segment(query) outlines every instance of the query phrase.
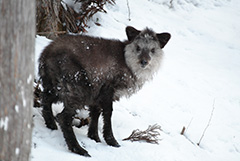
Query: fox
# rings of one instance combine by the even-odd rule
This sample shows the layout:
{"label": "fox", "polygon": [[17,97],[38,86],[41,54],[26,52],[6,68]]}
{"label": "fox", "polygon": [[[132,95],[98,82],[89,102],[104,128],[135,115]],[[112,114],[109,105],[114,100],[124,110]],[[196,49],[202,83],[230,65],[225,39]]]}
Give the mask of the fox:
{"label": "fox", "polygon": [[[125,30],[128,40],[122,41],[115,39],[109,39],[84,35],[66,35],[58,38],[50,43],[42,52],[39,59],[39,76],[43,89],[42,96],[42,114],[47,128],[54,130],[58,129],[56,122],[59,124],[69,150],[80,155],[90,157],[88,151],[81,147],[78,142],[74,133],[72,125],[74,115],[76,114],[76,110],[87,106],[89,111],[90,121],[87,134],[89,138],[97,142],[101,142],[98,132],[98,124],[99,116],[103,115],[103,138],[108,145],[115,147],[120,147],[113,134],[111,118],[113,110],[113,102],[118,101],[122,97],[129,97],[141,89],[145,82],[152,80],[155,73],[159,70],[163,55],[163,49],[170,39],[172,35],[168,32],[156,33],[151,29],[147,27],[142,30],[138,30],[131,26],[127,26]],[[62,111],[54,117],[52,110],[52,103],[62,102],[64,107]]]}

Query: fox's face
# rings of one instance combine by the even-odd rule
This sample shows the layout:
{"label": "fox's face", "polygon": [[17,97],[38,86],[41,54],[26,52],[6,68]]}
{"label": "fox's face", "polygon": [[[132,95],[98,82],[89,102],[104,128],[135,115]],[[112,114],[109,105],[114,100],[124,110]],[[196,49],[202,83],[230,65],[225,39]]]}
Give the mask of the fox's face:
{"label": "fox's face", "polygon": [[143,31],[139,31],[132,27],[127,27],[126,30],[127,35],[130,42],[125,48],[125,59],[127,64],[134,74],[138,77],[146,77],[147,75],[151,75],[156,72],[160,65],[160,62],[162,58],[162,54],[163,54],[162,48],[166,45],[170,38],[170,34],[169,33],[165,33],[157,34],[151,30],[147,28]]}

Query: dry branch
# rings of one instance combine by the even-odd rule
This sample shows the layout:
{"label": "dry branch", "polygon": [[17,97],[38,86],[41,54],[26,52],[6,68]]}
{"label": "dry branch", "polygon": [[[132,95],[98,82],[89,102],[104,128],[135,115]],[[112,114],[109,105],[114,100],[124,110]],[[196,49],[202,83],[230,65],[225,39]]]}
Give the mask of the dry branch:
{"label": "dry branch", "polygon": [[75,3],[80,2],[81,4],[80,13],[76,18],[78,21],[80,26],[85,30],[86,27],[88,27],[87,23],[93,16],[95,14],[98,12],[102,12],[106,13],[106,10],[104,10],[104,5],[106,5],[106,3],[113,5],[115,4],[115,0],[87,0],[83,1],[79,0],[76,0]]}
{"label": "dry branch", "polygon": [[128,12],[128,20],[131,21],[131,17],[130,19],[131,13],[129,3],[129,1],[127,0],[127,4]]}
{"label": "dry branch", "polygon": [[212,111],[207,125],[205,128],[199,141],[197,144],[199,146],[204,136],[206,131],[210,125],[213,115],[213,113],[215,109],[215,99],[214,99],[212,107]]}
{"label": "dry branch", "polygon": [[184,135],[186,129],[184,125],[180,134],[183,135]]}
{"label": "dry branch", "polygon": [[145,141],[149,143],[158,144],[159,139],[158,136],[160,136],[161,127],[159,125],[155,124],[156,125],[149,126],[147,130],[143,131],[142,131],[138,129],[133,131],[131,135],[128,137],[124,139],[123,140],[123,141],[128,140],[133,141],[131,142],[136,141]]}
{"label": "dry branch", "polygon": [[[37,13],[36,18],[37,18],[36,22],[37,34],[43,35],[51,39],[54,39],[60,35],[69,32],[74,33],[78,33],[85,32],[88,30],[85,28],[89,27],[87,24],[90,19],[98,12],[107,12],[104,10],[104,6],[108,3],[112,5],[116,4],[115,3],[115,0],[86,0],[84,1],[80,0],[76,0],[75,3],[81,3],[80,13],[77,12],[72,8],[67,5],[64,1],[60,0],[37,0]],[[95,23],[95,24],[100,25],[99,23]]]}
{"label": "dry branch", "polygon": [[75,117],[73,118],[76,119],[80,121],[80,123],[75,125],[74,126],[78,128],[81,128],[82,126],[89,125],[90,121],[90,117],[85,118]]}

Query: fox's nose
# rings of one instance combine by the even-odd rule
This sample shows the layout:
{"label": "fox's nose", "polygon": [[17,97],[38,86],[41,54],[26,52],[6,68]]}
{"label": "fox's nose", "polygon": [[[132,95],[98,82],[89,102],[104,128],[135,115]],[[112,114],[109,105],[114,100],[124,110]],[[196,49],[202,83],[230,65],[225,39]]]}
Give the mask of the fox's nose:
{"label": "fox's nose", "polygon": [[142,66],[143,67],[144,67],[149,63],[145,60],[141,60],[140,62]]}

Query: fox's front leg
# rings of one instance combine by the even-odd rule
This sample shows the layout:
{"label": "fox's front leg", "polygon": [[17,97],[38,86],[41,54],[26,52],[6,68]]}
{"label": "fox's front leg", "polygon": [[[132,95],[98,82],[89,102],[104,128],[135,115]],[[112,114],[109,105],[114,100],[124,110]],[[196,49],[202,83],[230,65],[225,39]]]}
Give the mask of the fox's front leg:
{"label": "fox's front leg", "polygon": [[112,125],[111,120],[113,108],[113,88],[104,86],[101,90],[101,96],[100,105],[103,111],[102,110],[103,116],[104,125],[103,128],[103,136],[107,144],[116,147],[120,147],[120,146],[114,137],[112,130]]}
{"label": "fox's front leg", "polygon": [[90,118],[91,118],[88,131],[88,137],[96,141],[97,142],[101,142],[99,138],[98,131],[98,123],[99,117],[101,113],[101,108],[100,110],[99,106],[91,106],[89,107],[90,109]]}

